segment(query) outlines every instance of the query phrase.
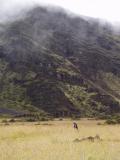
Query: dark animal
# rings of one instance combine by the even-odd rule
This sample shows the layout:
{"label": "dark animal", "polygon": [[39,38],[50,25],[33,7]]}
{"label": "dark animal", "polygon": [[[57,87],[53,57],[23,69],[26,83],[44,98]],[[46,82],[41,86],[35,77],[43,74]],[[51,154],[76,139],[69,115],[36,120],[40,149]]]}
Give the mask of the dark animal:
{"label": "dark animal", "polygon": [[74,122],[73,125],[74,129],[77,129],[78,131],[78,126],[76,122]]}
{"label": "dark animal", "polygon": [[85,139],[88,140],[92,142],[94,142],[95,138],[95,137],[90,136]]}

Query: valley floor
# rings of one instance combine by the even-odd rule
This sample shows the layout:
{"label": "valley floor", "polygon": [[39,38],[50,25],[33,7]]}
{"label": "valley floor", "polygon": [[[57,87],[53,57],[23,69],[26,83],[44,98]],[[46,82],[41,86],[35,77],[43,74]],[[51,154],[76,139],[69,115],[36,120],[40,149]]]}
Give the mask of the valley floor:
{"label": "valley floor", "polygon": [[[74,130],[72,124],[73,121],[69,120],[62,121],[43,122],[37,123],[16,123],[4,126],[1,122],[0,129],[0,160],[120,160],[120,125],[100,125],[96,124],[100,121],[88,120],[82,120],[78,121],[79,131]],[[81,139],[82,138],[90,136],[94,136],[98,133],[102,140],[103,141],[96,141],[92,142],[87,140],[80,142],[72,142],[77,138]]]}

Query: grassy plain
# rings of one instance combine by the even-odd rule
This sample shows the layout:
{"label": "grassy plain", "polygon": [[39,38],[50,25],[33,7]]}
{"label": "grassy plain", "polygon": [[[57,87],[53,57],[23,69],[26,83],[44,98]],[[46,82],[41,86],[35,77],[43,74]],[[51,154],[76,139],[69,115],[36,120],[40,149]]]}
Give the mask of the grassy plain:
{"label": "grassy plain", "polygon": [[[72,126],[72,120],[56,121],[47,122],[33,123],[15,123],[8,125],[3,125],[1,122],[0,129],[0,160],[120,160],[120,125],[97,125],[98,121],[92,120],[88,120],[82,119],[84,120],[77,121],[79,128],[79,132],[75,131]],[[94,135],[99,134],[103,141],[97,141],[93,142],[87,141],[78,142],[78,143],[73,142],[74,139],[79,138],[79,139],[90,136],[96,136]]]}

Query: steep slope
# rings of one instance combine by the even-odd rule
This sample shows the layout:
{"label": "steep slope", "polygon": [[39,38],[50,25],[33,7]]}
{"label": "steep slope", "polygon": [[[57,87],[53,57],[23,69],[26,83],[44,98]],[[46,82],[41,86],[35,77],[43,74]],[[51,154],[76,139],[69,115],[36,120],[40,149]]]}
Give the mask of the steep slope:
{"label": "steep slope", "polygon": [[1,112],[7,110],[17,111],[18,113],[32,111],[43,111],[55,116],[70,116],[73,114],[84,116],[96,116],[108,114],[112,114],[120,112],[120,107],[119,103],[120,95],[120,36],[114,33],[110,25],[101,25],[95,20],[86,20],[75,16],[71,16],[60,10],[53,10],[40,7],[37,7],[27,13],[25,17],[10,24],[7,24],[0,34],[0,108]]}

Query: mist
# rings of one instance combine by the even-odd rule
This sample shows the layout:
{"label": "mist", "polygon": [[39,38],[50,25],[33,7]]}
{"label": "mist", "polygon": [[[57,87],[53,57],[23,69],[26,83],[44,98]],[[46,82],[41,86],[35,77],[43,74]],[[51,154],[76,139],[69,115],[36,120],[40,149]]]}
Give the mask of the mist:
{"label": "mist", "polygon": [[48,6],[52,5],[61,7],[75,14],[91,17],[97,18],[98,19],[102,19],[106,21],[108,21],[114,24],[119,25],[120,21],[120,16],[119,12],[120,1],[118,0],[110,0],[112,1],[106,0],[107,1],[101,0],[102,1],[96,0],[90,0],[92,1],[86,0],[77,0],[76,2],[72,0],[71,1],[67,0],[44,0],[44,3],[43,0],[0,0],[0,23],[1,23],[12,20],[19,17],[22,17],[25,12],[36,5]]}

